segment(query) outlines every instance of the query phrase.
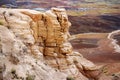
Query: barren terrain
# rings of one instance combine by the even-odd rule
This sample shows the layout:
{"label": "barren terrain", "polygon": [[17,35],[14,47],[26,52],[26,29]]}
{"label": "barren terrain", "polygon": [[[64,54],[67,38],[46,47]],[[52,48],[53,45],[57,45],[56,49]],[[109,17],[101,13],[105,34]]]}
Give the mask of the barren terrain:
{"label": "barren terrain", "polygon": [[[71,28],[70,26],[70,31],[71,35],[73,35],[81,33],[83,35],[77,39],[71,41],[72,44],[75,50],[80,52],[85,57],[95,63],[99,65],[105,65],[105,73],[113,76],[117,73],[120,73],[120,52],[115,52],[114,48],[111,44],[111,42],[108,38],[107,40],[106,34],[107,34],[115,30],[116,30],[120,29],[120,5],[118,4],[111,4],[103,2],[102,3],[98,2],[97,3],[87,2],[85,4],[84,0],[76,0],[76,2],[74,2],[74,0],[67,1],[69,0],[45,0],[47,1],[41,0],[31,0],[30,2],[26,0],[17,0],[17,1],[19,8],[28,8],[32,9],[35,8],[39,8],[48,9],[52,7],[61,7],[66,8],[69,15],[69,19],[72,24]],[[86,35],[82,33],[104,33],[96,36],[92,34]],[[118,38],[117,39],[119,45],[120,43],[120,39]],[[119,80],[119,78],[115,79],[113,80]],[[103,35],[102,36],[102,37],[99,36]],[[87,37],[88,35],[88,39]]]}
{"label": "barren terrain", "polygon": [[[96,39],[95,38],[91,39],[85,38],[87,39],[78,39],[71,41],[72,44],[75,50],[78,51],[85,57],[91,61],[99,65],[105,65],[106,73],[107,74],[112,75],[116,73],[119,73],[120,71],[120,53],[115,52],[115,51],[112,45],[111,46],[111,41],[106,38]],[[117,80],[119,80],[118,78]]]}
{"label": "barren terrain", "polygon": [[[107,74],[113,75],[115,73],[119,73],[120,71],[120,53],[116,52],[115,51],[113,47],[113,46],[109,45],[111,44],[111,41],[107,39],[107,33],[109,33],[112,31],[120,29],[120,8],[119,4],[111,4],[103,2],[101,4],[100,2],[94,3],[85,3],[84,0],[76,0],[76,2],[72,1],[63,0],[65,1],[53,0],[50,3],[49,0],[45,2],[41,0],[40,3],[38,0],[34,0],[31,2],[26,4],[30,4],[35,3],[32,5],[26,7],[34,8],[38,6],[43,8],[47,9],[51,7],[55,7],[56,6],[66,8],[69,15],[69,19],[72,24],[72,25],[70,28],[70,33],[73,35],[81,33],[93,33],[96,35],[90,34],[89,35],[83,34],[79,35],[79,38],[71,41],[72,44],[75,50],[80,52],[85,57],[95,63],[99,65],[99,64],[106,65],[105,68],[106,75]],[[23,7],[25,7],[24,3],[20,3],[22,2],[18,0],[19,5]],[[102,33],[97,35],[95,33]],[[118,42],[120,42],[119,40],[118,38]],[[118,78],[115,80],[119,80]],[[81,3],[82,2],[84,3]],[[35,5],[36,4],[38,5]]]}

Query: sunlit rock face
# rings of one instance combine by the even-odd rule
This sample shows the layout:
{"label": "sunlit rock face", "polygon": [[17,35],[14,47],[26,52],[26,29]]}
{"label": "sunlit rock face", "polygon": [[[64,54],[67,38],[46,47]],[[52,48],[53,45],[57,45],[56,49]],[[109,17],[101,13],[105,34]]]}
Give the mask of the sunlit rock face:
{"label": "sunlit rock face", "polygon": [[68,18],[65,9],[52,8],[51,10],[44,12],[40,12],[32,10],[24,9],[5,9],[1,8],[0,11],[0,78],[4,80],[17,80],[15,79],[22,80],[28,80],[32,78],[32,80],[67,80],[67,78],[73,78],[76,80],[89,80],[86,75],[87,74],[83,71],[89,71],[96,70],[100,67],[97,67],[91,62],[85,59],[80,53],[73,51],[72,45],[68,42],[68,40],[70,36],[69,32],[69,28],[71,24],[68,20]]}
{"label": "sunlit rock face", "polygon": [[[114,31],[110,33],[109,32],[108,39],[112,41],[111,42],[114,48],[114,51],[120,53],[120,49],[119,40],[120,30],[115,30],[117,31]],[[118,40],[117,41],[117,39],[118,39]]]}

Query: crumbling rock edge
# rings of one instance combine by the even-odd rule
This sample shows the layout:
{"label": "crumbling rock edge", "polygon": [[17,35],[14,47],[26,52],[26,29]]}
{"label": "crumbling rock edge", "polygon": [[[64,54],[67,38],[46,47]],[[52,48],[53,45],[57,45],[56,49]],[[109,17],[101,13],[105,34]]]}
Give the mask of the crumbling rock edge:
{"label": "crumbling rock edge", "polygon": [[111,34],[110,32],[107,38],[110,40],[111,40],[111,42],[115,50],[115,52],[116,52],[120,53],[120,45],[118,44],[116,39],[114,39],[115,34],[116,35],[120,35],[120,30],[114,30],[116,31],[112,31]]}
{"label": "crumbling rock edge", "polygon": [[73,51],[72,45],[68,41],[70,37],[69,30],[69,28],[71,24],[68,19],[65,9],[52,8],[51,10],[44,12],[40,12],[32,10],[26,9],[8,9],[0,8],[0,79],[7,80],[17,80],[15,79],[22,80],[29,80],[29,78],[33,79],[34,80],[67,80],[67,78],[73,78],[76,80],[89,80],[89,78],[94,78],[95,80],[96,76],[87,74],[85,71],[95,71],[101,68],[97,66],[83,57],[80,53]]}

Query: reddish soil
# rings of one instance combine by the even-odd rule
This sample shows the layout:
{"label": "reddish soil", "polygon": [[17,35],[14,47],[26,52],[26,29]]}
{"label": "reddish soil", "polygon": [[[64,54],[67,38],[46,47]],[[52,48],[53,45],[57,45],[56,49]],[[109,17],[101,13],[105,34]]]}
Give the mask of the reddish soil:
{"label": "reddish soil", "polygon": [[[115,74],[119,72],[120,74],[120,53],[115,52],[114,47],[113,49],[113,45],[111,45],[111,41],[107,39],[99,39],[101,40],[93,39],[79,39],[71,41],[72,44],[75,50],[80,52],[84,57],[98,65],[106,65],[105,68],[105,73],[109,75],[111,75]],[[118,14],[108,14],[106,15],[100,15],[98,16],[94,15],[78,16],[80,17],[76,16],[69,16],[69,20],[70,20],[72,24],[72,28],[71,26],[70,29],[71,34],[85,33],[94,32],[110,32],[114,30],[120,29],[120,22],[119,24],[120,19],[120,15]],[[120,39],[119,36],[116,36],[115,39],[118,39],[118,43],[120,43]],[[115,79],[112,80],[120,80],[120,76],[119,78],[115,76]]]}
{"label": "reddish soil", "polygon": [[70,29],[71,34],[85,33],[94,32],[110,32],[114,30],[120,29],[120,21],[119,23],[120,19],[120,14],[105,14],[107,15],[103,14],[105,15],[98,15],[100,16],[93,15],[79,16],[69,16],[69,19],[72,24],[72,28],[71,26]]}
{"label": "reddish soil", "polygon": [[[24,8],[32,8],[30,9],[35,8],[44,8],[48,9],[52,7],[63,6],[70,6],[71,9],[72,8],[75,6],[72,6],[73,2],[72,1],[64,0],[29,0],[31,1],[23,0],[17,0],[17,2],[18,6],[22,6]],[[79,0],[78,0],[78,2],[79,4]],[[72,5],[70,5],[70,4],[71,4]]]}
{"label": "reddish soil", "polygon": [[93,40],[83,40],[86,41],[86,44],[84,41],[84,44],[83,45],[82,39],[77,39],[79,40],[75,40],[71,41],[72,44],[75,50],[80,52],[84,57],[98,65],[107,65],[105,66],[106,70],[106,73],[110,75],[112,75],[112,74],[120,72],[120,53],[116,53],[114,50],[113,46],[111,45],[111,41],[107,39],[96,40],[96,38],[93,42]]}

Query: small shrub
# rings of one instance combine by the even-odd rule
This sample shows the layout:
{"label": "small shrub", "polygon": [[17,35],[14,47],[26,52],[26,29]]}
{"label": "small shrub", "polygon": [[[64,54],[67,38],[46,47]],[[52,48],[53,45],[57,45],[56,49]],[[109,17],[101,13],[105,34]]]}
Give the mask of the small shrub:
{"label": "small shrub", "polygon": [[76,64],[79,62],[76,60],[72,61]]}
{"label": "small shrub", "polygon": [[19,79],[18,75],[16,74],[16,70],[15,69],[11,69],[12,79]]}
{"label": "small shrub", "polygon": [[74,78],[69,76],[69,78],[68,76],[66,80],[76,80]]}
{"label": "small shrub", "polygon": [[6,8],[6,5],[3,5],[0,7],[5,8]]}
{"label": "small shrub", "polygon": [[12,74],[16,74],[16,70],[14,69],[12,69],[11,72]]}
{"label": "small shrub", "polygon": [[26,78],[26,80],[35,80],[35,75],[28,75]]}
{"label": "small shrub", "polygon": [[107,67],[104,67],[102,70],[103,73],[107,74],[108,72]]}
{"label": "small shrub", "polygon": [[4,25],[3,24],[0,20],[0,25]]}
{"label": "small shrub", "polygon": [[0,68],[0,73],[2,73],[3,72],[3,68],[1,66]]}

